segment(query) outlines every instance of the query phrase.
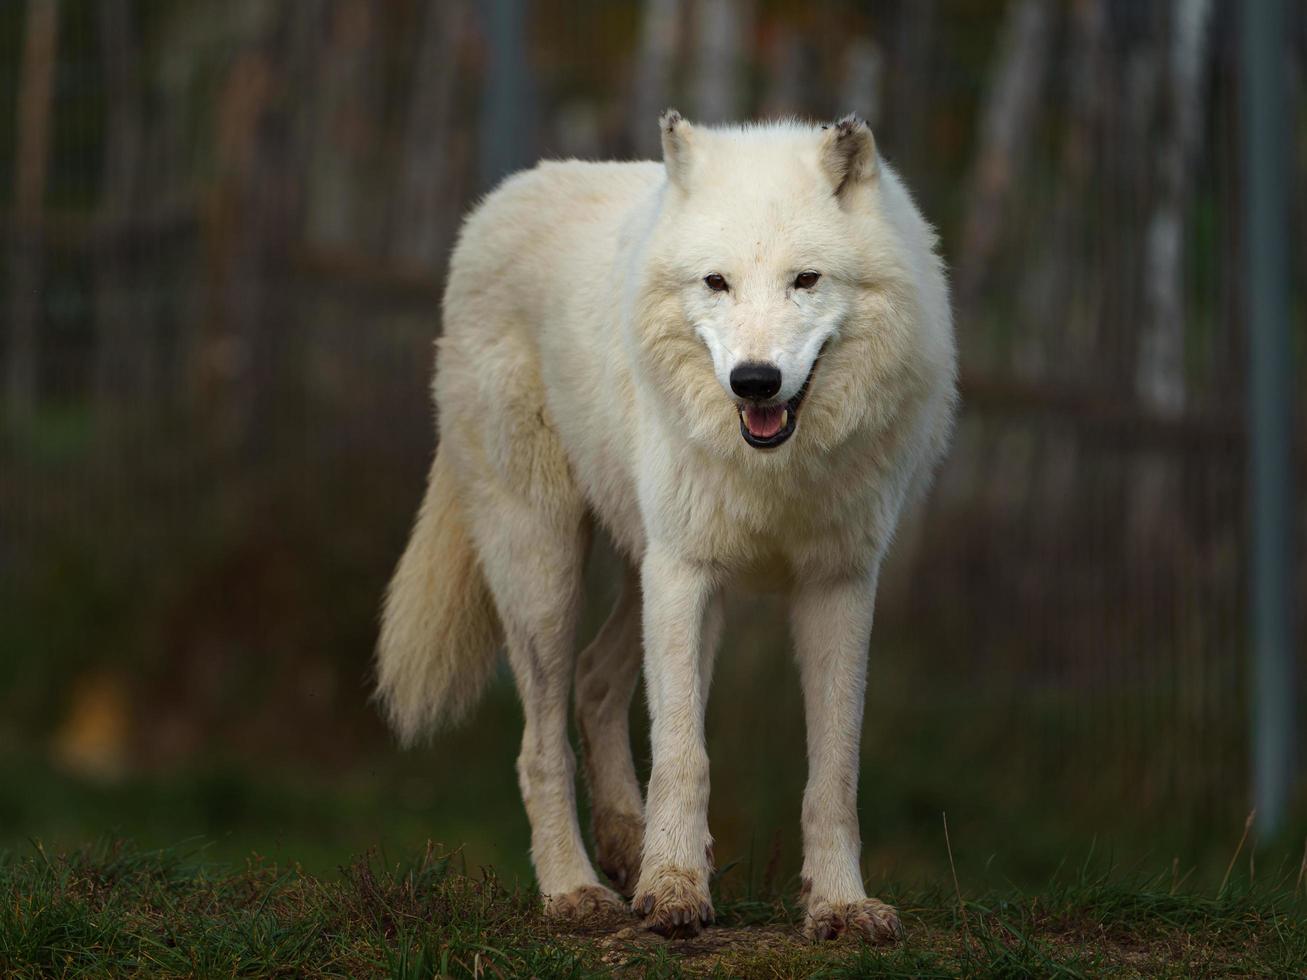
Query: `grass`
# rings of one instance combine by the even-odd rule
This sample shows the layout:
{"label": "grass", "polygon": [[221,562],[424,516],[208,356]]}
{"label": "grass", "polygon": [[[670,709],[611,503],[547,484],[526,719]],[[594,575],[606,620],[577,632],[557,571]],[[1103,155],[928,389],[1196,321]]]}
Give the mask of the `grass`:
{"label": "grass", "polygon": [[1089,866],[1056,878],[1035,892],[1009,888],[966,898],[961,907],[953,889],[881,894],[899,906],[909,935],[887,949],[850,942],[816,945],[801,940],[798,911],[780,894],[733,893],[724,878],[718,885],[719,925],[696,939],[668,942],[646,934],[625,919],[561,926],[543,918],[532,890],[504,883],[491,872],[467,868],[460,855],[431,847],[414,862],[394,864],[370,853],[331,875],[319,876],[254,857],[238,868],[209,861],[203,848],[144,851],[119,843],[54,855],[38,844],[0,859],[0,974],[7,976],[117,976],[586,977],[616,974],[655,977],[696,975],[789,977],[928,976],[1288,976],[1307,970],[1307,900],[1293,874],[1252,881],[1238,874],[1218,893],[1193,891],[1169,875],[1147,879]]}

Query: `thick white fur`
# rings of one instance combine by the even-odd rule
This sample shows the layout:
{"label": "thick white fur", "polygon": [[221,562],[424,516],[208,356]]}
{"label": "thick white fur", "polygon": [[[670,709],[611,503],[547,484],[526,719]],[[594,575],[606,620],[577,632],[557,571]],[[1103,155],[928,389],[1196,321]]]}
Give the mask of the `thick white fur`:
{"label": "thick white fur", "polygon": [[[518,767],[539,884],[553,912],[584,912],[617,901],[595,876],[578,828],[566,710],[574,678],[600,864],[654,929],[692,932],[711,917],[708,770],[703,725],[724,587],[740,584],[788,593],[808,719],[809,781],[803,805],[804,885],[809,934],[826,937],[848,929],[883,938],[898,929],[893,910],[866,896],[860,874],[856,787],[867,651],[878,569],[906,501],[927,482],[948,440],[954,408],[956,360],[946,281],[933,234],[859,120],[822,128],[791,122],[742,128],[696,129],[671,112],[663,118],[664,163],[546,163],[506,180],[467,220],[451,263],[435,384],[441,438],[428,496],[388,596],[379,651],[379,694],[405,740],[466,708],[480,689],[500,626],[523,703],[525,731]],[[728,373],[744,360],[769,360],[781,368],[786,399],[813,374],[793,438],[773,451],[753,449],[742,438]],[[603,522],[629,563],[622,597],[608,624],[578,660],[572,650],[590,521]],[[644,804],[631,761],[627,716],[640,662],[640,632],[652,728],[652,774]],[[714,293],[702,280],[712,272],[726,277],[730,290]],[[796,274],[820,272],[815,288],[796,289]]]}
{"label": "thick white fur", "polygon": [[385,713],[402,742],[410,744],[441,725],[457,723],[473,708],[498,661],[498,625],[490,595],[478,567],[461,504],[459,486],[443,454],[438,454],[431,467],[427,488],[411,537],[385,597],[378,661],[378,694]]}

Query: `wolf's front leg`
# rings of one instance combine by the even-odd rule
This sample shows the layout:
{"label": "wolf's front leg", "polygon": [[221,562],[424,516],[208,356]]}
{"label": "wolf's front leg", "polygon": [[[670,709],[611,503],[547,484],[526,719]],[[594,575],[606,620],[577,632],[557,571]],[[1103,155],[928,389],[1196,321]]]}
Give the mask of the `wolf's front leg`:
{"label": "wolf's front leg", "polygon": [[709,570],[680,558],[661,545],[652,542],[643,562],[646,684],[651,718],[652,769],[647,796],[645,838],[640,877],[632,904],[650,929],[665,935],[695,933],[713,917],[708,881],[711,868],[711,839],[708,828],[709,765],[704,738],[704,716],[717,622],[717,587]]}
{"label": "wolf's front leg", "polygon": [[803,586],[795,595],[792,614],[796,648],[804,694],[808,745],[809,775],[802,808],[804,855],[802,886],[807,912],[804,932],[812,939],[827,939],[849,931],[878,942],[896,937],[901,929],[895,909],[865,894],[860,867],[860,836],[856,804],[860,740],[869,641],[873,615],[876,574],[872,573]]}

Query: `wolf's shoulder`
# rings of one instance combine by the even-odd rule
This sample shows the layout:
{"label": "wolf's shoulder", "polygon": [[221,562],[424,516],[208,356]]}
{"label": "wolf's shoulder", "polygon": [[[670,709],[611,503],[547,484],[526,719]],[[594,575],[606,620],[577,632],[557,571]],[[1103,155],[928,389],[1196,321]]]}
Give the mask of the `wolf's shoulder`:
{"label": "wolf's shoulder", "polygon": [[513,262],[531,261],[543,267],[560,260],[580,249],[610,247],[627,214],[642,201],[648,201],[666,178],[662,164],[565,160],[544,162],[506,178],[468,213],[462,227],[454,258],[455,265]]}
{"label": "wolf's shoulder", "polygon": [[648,161],[629,162],[566,160],[544,160],[535,166],[509,176],[482,201],[478,210],[525,206],[551,211],[560,208],[620,204],[646,193],[664,180],[665,170],[662,164]]}
{"label": "wolf's shoulder", "polygon": [[666,178],[661,163],[601,163],[567,160],[546,162],[507,177],[465,216],[451,259],[450,283],[513,280],[517,295],[540,298],[553,288],[561,269],[570,264],[593,264],[612,257],[619,245],[620,230],[641,203],[651,201]]}

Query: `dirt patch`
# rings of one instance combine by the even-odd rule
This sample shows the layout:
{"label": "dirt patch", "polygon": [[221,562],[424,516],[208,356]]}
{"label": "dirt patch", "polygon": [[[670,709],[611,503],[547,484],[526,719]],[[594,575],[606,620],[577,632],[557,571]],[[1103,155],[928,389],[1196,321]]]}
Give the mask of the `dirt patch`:
{"label": "dirt patch", "polygon": [[663,949],[689,968],[701,961],[719,959],[725,954],[737,951],[746,951],[751,954],[780,952],[808,946],[796,930],[786,926],[709,926],[696,937],[685,939],[665,939],[638,926],[630,926],[597,940],[603,950],[602,959],[610,965],[628,961],[638,954]]}

